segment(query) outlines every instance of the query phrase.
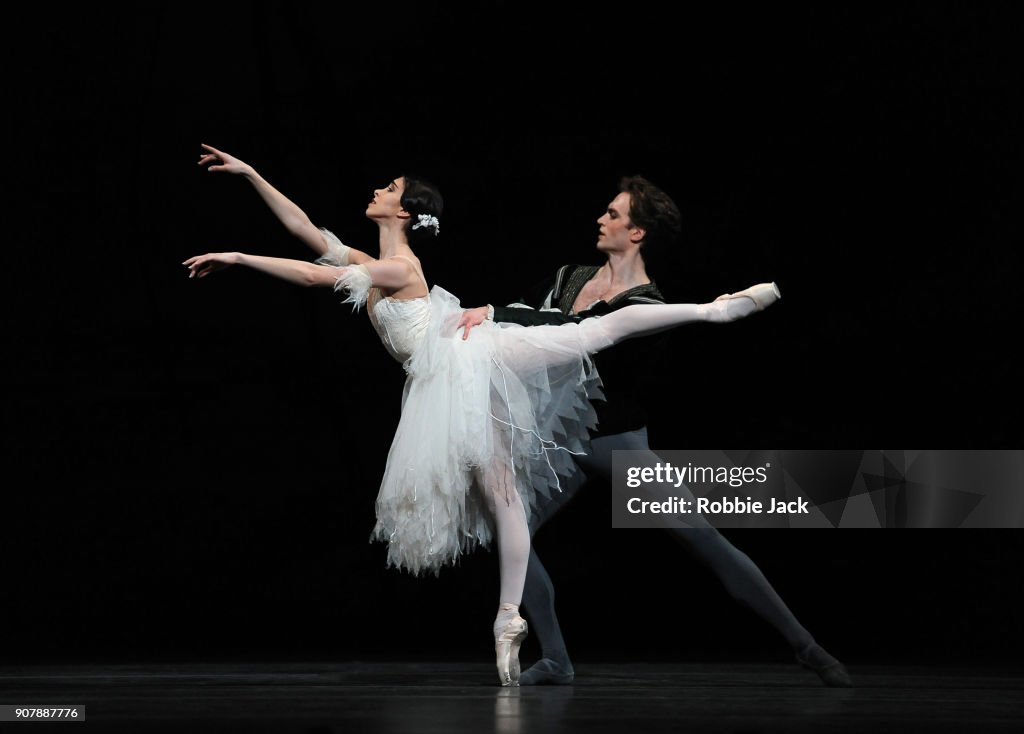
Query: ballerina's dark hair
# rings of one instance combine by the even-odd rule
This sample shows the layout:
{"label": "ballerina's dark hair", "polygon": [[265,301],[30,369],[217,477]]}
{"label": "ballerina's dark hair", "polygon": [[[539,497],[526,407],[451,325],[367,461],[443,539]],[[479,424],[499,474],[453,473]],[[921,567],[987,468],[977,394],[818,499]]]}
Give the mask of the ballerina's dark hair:
{"label": "ballerina's dark hair", "polygon": [[443,199],[438,188],[429,182],[417,176],[408,174],[403,176],[404,186],[400,202],[403,209],[412,215],[405,227],[410,245],[421,243],[427,243],[433,240],[437,233],[433,227],[420,227],[413,229],[413,225],[419,223],[418,215],[427,215],[436,217],[440,220],[443,209]]}

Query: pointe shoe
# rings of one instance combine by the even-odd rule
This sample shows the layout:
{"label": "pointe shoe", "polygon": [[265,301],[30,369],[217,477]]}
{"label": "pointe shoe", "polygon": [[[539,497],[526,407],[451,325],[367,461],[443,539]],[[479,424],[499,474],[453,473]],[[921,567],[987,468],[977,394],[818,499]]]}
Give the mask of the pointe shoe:
{"label": "pointe shoe", "polygon": [[802,653],[796,653],[796,661],[804,668],[815,672],[827,687],[837,687],[850,688],[854,687],[852,679],[845,667],[840,661],[830,655],[819,645],[815,644]]}
{"label": "pointe shoe", "polygon": [[526,622],[517,612],[504,626],[501,631],[496,633],[495,640],[496,663],[500,682],[502,686],[519,686],[520,671],[519,652],[522,643],[528,633],[528,627]]}
{"label": "pointe shoe", "polygon": [[717,301],[748,297],[755,305],[755,311],[761,311],[774,303],[781,298],[781,293],[775,282],[758,284],[739,292],[732,294],[725,294],[715,299]]}

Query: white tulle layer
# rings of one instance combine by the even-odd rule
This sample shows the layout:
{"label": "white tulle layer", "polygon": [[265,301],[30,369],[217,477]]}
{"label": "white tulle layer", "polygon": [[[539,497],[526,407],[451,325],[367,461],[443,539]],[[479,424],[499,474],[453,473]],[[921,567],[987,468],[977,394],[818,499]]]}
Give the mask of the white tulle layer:
{"label": "white tulle layer", "polygon": [[589,397],[600,397],[600,380],[583,346],[578,325],[526,327],[488,322],[472,330],[468,341],[454,330],[462,310],[456,297],[435,285],[430,294],[430,320],[422,341],[405,365],[408,374],[401,416],[376,504],[377,522],[372,538],[388,542],[388,564],[414,572],[436,571],[478,545],[488,546],[494,531],[488,504],[506,500],[517,490],[529,515],[560,490],[560,481],[577,471],[570,452],[582,453],[588,430],[597,424]]}

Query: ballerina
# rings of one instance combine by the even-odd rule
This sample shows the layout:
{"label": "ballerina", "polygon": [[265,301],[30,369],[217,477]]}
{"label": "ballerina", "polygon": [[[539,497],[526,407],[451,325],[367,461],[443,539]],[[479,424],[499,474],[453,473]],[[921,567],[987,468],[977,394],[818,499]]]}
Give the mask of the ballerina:
{"label": "ballerina", "polygon": [[291,234],[306,242],[319,256],[315,263],[235,252],[208,253],[185,260],[190,277],[203,278],[230,265],[243,265],[298,285],[331,287],[357,308],[363,305],[386,349],[407,371],[401,418],[389,454],[376,505],[377,520],[372,537],[388,543],[388,564],[414,573],[435,572],[478,545],[487,546],[496,538],[500,573],[499,608],[493,627],[499,681],[505,686],[519,685],[518,651],[529,627],[519,613],[530,552],[529,519],[576,469],[571,457],[581,452],[596,418],[588,398],[599,395],[599,379],[590,356],[623,340],[694,322],[731,322],[768,307],[780,297],[774,283],[763,283],[707,304],[636,305],[578,323],[526,327],[488,322],[462,340],[458,323],[463,311],[457,298],[437,285],[430,288],[411,246],[438,236],[444,200],[434,186],[416,177],[400,176],[376,191],[364,212],[379,228],[379,258],[347,246],[326,229],[316,227],[302,211],[243,162],[206,144],[198,164],[247,177]]}

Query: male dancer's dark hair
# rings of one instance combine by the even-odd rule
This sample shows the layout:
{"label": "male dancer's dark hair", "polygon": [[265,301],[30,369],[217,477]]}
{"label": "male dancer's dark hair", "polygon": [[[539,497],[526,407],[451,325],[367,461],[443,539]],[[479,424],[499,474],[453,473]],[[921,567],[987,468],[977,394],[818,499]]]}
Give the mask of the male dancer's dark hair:
{"label": "male dancer's dark hair", "polygon": [[682,218],[679,210],[674,201],[663,191],[640,175],[623,177],[618,190],[630,194],[630,205],[629,216],[631,223],[644,229],[646,233],[640,255],[647,255],[651,250],[665,248],[671,245],[680,235]]}

